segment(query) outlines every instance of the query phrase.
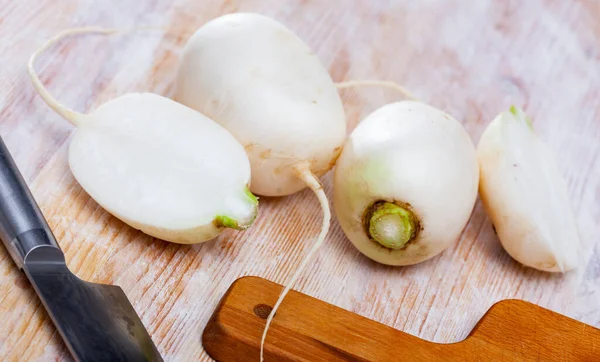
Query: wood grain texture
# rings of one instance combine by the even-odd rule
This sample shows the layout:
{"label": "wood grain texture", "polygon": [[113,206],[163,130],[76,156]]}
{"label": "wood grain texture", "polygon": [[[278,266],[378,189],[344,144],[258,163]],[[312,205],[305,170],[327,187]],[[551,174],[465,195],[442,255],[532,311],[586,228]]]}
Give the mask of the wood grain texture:
{"label": "wood grain texture", "polygon": [[[265,361],[413,361],[417,362],[442,361],[553,361],[596,361],[600,353],[600,330],[527,302],[519,300],[503,300],[493,305],[465,340],[456,343],[446,344],[429,342],[297,292],[292,292],[281,306],[270,330],[270,342],[265,350]],[[283,287],[258,277],[245,277],[236,280],[221,301],[203,333],[203,345],[211,357],[223,362],[240,362],[259,359],[261,335],[269,312],[264,313],[261,308],[266,310],[274,305]]]}
{"label": "wood grain texture", "polygon": [[[201,24],[223,13],[253,11],[269,15],[287,25],[311,46],[335,79],[379,78],[401,82],[421,99],[452,114],[461,121],[475,142],[495,115],[513,104],[523,106],[534,119],[534,126],[555,154],[568,185],[581,235],[588,248],[588,260],[574,273],[553,276],[520,266],[503,251],[479,202],[459,241],[441,255],[413,267],[391,268],[366,259],[348,242],[335,220],[325,246],[295,287],[299,291],[416,336],[436,342],[455,342],[465,338],[491,304],[510,297],[527,300],[597,327],[600,323],[600,70],[600,7],[595,0],[559,1],[446,0],[408,1],[317,1],[225,1],[3,1],[0,7],[0,132],[33,191],[65,252],[69,267],[83,279],[120,285],[126,291],[166,361],[209,360],[201,345],[201,333],[220,298],[234,280],[243,275],[258,275],[282,284],[288,280],[317,233],[321,221],[318,203],[308,190],[285,198],[262,198],[260,214],[254,227],[243,233],[226,232],[216,240],[199,245],[181,246],[153,239],[135,231],[102,210],[74,180],[67,166],[66,152],[72,127],[49,109],[35,93],[24,71],[27,58],[40,43],[64,28],[85,25],[128,27],[138,25],[165,26],[170,33],[148,32],[111,37],[94,36],[73,38],[56,45],[38,64],[42,79],[60,100],[79,111],[87,111],[112,98],[130,91],[150,91],[168,96],[185,39]],[[0,354],[3,360],[70,360],[69,355],[24,276],[17,272],[4,249],[0,248]],[[350,126],[379,106],[399,98],[391,90],[363,89],[342,92]],[[331,174],[323,178],[326,191],[331,197]]]}

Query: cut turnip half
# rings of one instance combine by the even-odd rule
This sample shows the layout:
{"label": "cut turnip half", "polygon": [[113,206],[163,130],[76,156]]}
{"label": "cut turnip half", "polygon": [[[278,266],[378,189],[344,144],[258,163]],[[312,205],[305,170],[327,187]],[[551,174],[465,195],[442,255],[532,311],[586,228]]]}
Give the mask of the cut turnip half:
{"label": "cut turnip half", "polygon": [[32,56],[29,62],[29,71],[33,84],[48,105],[77,127],[69,147],[69,164],[73,174],[82,187],[106,210],[129,225],[157,238],[178,243],[198,243],[214,238],[225,228],[244,229],[251,225],[257,213],[257,200],[248,188],[250,180],[250,164],[243,148],[228,131],[200,113],[165,97],[150,93],[138,93],[126,94],[101,105],[89,114],[81,114],[70,110],[53,98],[43,86],[33,68],[37,56],[52,44],[68,35],[93,32],[109,34],[115,31],[91,28],[67,30],[49,41]]}

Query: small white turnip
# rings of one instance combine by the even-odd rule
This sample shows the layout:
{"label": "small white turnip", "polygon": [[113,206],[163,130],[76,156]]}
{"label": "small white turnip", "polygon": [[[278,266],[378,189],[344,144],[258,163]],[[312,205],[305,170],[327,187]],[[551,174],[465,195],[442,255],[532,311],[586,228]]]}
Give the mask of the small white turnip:
{"label": "small white turnip", "polygon": [[365,118],[350,135],[336,166],[334,178],[334,207],[339,223],[350,241],[366,256],[380,263],[391,265],[406,265],[418,263],[437,255],[455,242],[468,221],[476,200],[478,184],[478,167],[475,149],[468,135],[460,123],[447,114],[433,107],[417,101],[402,101],[383,106]]}

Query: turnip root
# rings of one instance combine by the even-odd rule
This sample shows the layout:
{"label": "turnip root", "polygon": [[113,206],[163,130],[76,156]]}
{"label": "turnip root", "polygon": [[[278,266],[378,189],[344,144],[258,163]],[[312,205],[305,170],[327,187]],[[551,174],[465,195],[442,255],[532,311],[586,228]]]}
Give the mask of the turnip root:
{"label": "turnip root", "polygon": [[109,34],[116,31],[92,28],[66,30],[50,40],[30,57],[28,70],[35,88],[49,106],[78,128],[69,145],[69,164],[74,176],[88,194],[109,212],[131,226],[157,238],[179,243],[199,243],[216,237],[223,228],[246,229],[253,221],[257,212],[257,200],[248,188],[250,180],[250,164],[242,146],[224,128],[198,112],[162,96],[149,93],[126,94],[103,104],[89,114],[80,114],[62,105],[45,89],[33,68],[34,63],[39,54],[56,42],[69,35],[81,33],[100,33]]}
{"label": "turnip root", "polygon": [[522,110],[512,107],[510,111],[503,112],[494,119],[483,134],[479,142],[477,151],[481,172],[480,192],[483,203],[504,248],[517,261],[527,266],[544,271],[553,272],[565,272],[575,268],[580,260],[580,242],[574,218],[571,209],[566,185],[558,171],[552,156],[542,141],[534,132],[531,124]]}
{"label": "turnip root", "polygon": [[343,144],[346,134],[346,121],[341,99],[328,73],[316,56],[298,37],[281,24],[267,17],[256,14],[238,13],[220,17],[204,25],[188,41],[181,62],[174,94],[174,99],[203,113],[230,131],[245,148],[251,161],[252,174],[251,191],[260,195],[273,196],[290,195],[309,186],[319,198],[323,211],[323,224],[316,242],[285,288],[267,320],[261,347],[261,360],[265,337],[274,314],[285,296],[327,234],[330,216],[328,202],[318,178],[333,167]]}
{"label": "turnip root", "polygon": [[378,262],[390,265],[406,265],[418,263],[437,255],[455,242],[468,221],[476,200],[479,174],[475,149],[468,135],[460,123],[447,114],[424,103],[413,101],[402,101],[383,106],[365,118],[350,135],[336,166],[334,178],[334,207],[339,223],[350,241],[366,256]]}

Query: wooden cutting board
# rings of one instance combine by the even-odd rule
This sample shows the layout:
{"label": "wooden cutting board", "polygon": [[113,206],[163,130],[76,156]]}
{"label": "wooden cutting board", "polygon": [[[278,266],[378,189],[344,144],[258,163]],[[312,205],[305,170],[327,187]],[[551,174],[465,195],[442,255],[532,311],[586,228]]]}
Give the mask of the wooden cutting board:
{"label": "wooden cutting board", "polygon": [[[457,117],[475,141],[494,116],[512,104],[523,106],[533,118],[536,129],[553,150],[567,182],[582,239],[588,244],[588,259],[575,274],[551,275],[521,267],[503,251],[479,202],[458,243],[435,258],[412,267],[396,268],[379,265],[365,258],[348,242],[335,219],[324,247],[294,289],[427,341],[450,343],[464,339],[487,310],[500,299],[519,298],[598,327],[600,319],[600,177],[600,3],[588,0],[507,2],[502,0],[484,0],[466,3],[461,0],[395,1],[345,0],[319,1],[226,0],[58,1],[5,1],[0,8],[0,132],[37,198],[50,225],[64,249],[69,267],[83,279],[120,285],[129,297],[167,361],[210,361],[201,344],[201,334],[224,293],[236,278],[255,274],[281,284],[288,280],[317,233],[321,220],[318,203],[308,190],[285,198],[261,198],[260,214],[253,228],[243,233],[225,232],[219,239],[199,245],[181,246],[146,237],[103,211],[74,180],[67,166],[67,146],[73,127],[54,113],[35,94],[26,75],[25,64],[33,49],[63,28],[84,25],[127,27],[138,25],[166,26],[174,37],[152,32],[105,38],[98,36],[73,38],[54,47],[38,64],[42,79],[63,103],[85,112],[114,97],[132,91],[150,91],[168,96],[184,41],[199,25],[221,14],[238,11],[253,11],[269,15],[287,25],[311,46],[335,80],[374,78],[399,81],[423,100]],[[4,249],[0,246],[0,359],[35,361],[70,360],[69,355],[24,276],[17,272]],[[378,106],[399,99],[390,90],[364,89],[342,93],[350,127]],[[331,197],[331,174],[323,178],[327,194]]]}
{"label": "wooden cutting board", "polygon": [[[504,300],[494,304],[480,320],[465,340],[450,344],[432,343],[368,319],[295,291],[291,291],[278,310],[267,335],[264,354],[264,361],[411,361],[418,362],[441,361],[522,361],[569,361],[573,362],[596,361],[600,358],[600,330],[527,302],[519,300]],[[266,320],[283,287],[258,277],[243,277],[234,282],[221,301],[203,333],[203,345],[211,357],[220,362],[241,362],[260,359],[260,343]]]}

